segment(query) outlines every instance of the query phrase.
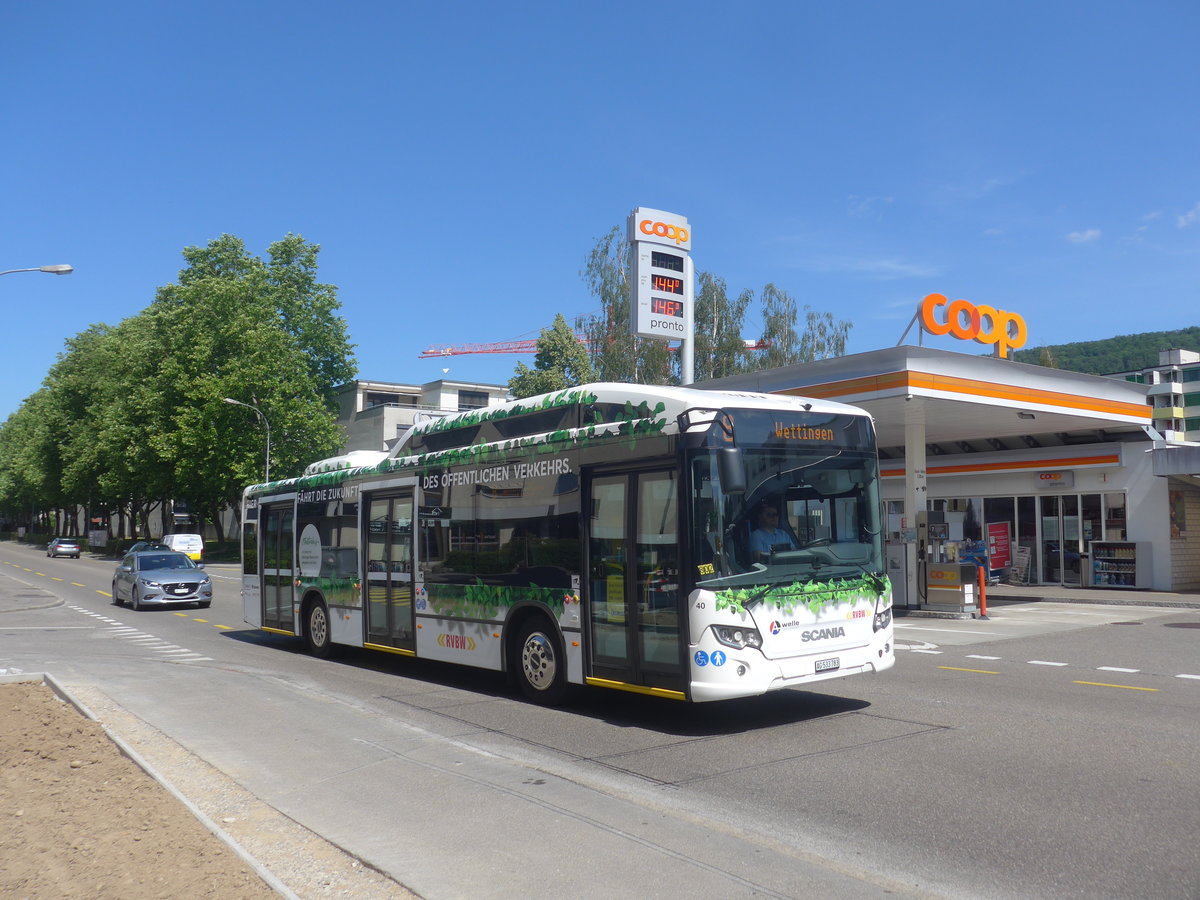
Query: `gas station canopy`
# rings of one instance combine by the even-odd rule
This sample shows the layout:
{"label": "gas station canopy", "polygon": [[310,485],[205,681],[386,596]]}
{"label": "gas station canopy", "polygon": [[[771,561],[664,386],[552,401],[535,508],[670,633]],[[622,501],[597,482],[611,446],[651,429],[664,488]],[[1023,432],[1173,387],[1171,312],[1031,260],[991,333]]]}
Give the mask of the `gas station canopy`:
{"label": "gas station canopy", "polygon": [[704,382],[703,388],[742,389],[834,400],[865,409],[874,416],[881,456],[889,458],[904,454],[906,428],[923,425],[924,442],[933,454],[973,452],[1147,439],[1143,428],[1152,422],[1145,385],[1104,377],[1042,367],[989,356],[978,356],[916,346],[901,346]]}

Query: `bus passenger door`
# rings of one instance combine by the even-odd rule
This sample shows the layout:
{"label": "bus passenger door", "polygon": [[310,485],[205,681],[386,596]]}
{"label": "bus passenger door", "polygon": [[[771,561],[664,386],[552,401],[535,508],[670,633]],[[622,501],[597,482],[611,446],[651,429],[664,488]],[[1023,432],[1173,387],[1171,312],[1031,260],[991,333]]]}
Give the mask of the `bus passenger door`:
{"label": "bus passenger door", "polygon": [[293,568],[294,528],[294,509],[292,501],[284,503],[264,505],[260,513],[260,541],[262,549],[262,589],[261,593],[262,613],[261,627],[291,633],[295,631],[293,612],[293,583],[295,575]]}
{"label": "bus passenger door", "polygon": [[367,532],[362,544],[365,556],[363,564],[364,590],[366,609],[364,643],[412,652],[415,646],[413,595],[413,500],[411,487],[399,491],[368,495],[364,525]]}
{"label": "bus passenger door", "polygon": [[587,639],[591,677],[633,688],[655,688],[681,692],[685,689],[679,584],[678,509],[678,479],[674,470],[650,470],[618,474],[594,474],[587,483],[584,507],[588,531]]}

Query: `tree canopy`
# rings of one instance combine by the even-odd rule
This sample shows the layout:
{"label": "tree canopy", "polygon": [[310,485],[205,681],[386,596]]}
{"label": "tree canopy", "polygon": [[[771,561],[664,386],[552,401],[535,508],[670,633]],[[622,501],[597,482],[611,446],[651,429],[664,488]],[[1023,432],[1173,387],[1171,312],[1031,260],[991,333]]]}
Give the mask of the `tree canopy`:
{"label": "tree canopy", "polygon": [[1171,331],[1148,332],[1114,337],[1109,339],[1025,348],[1013,351],[1012,358],[1017,361],[1090,374],[1107,375],[1140,370],[1158,365],[1160,350],[1179,349],[1200,351],[1200,326]]}
{"label": "tree canopy", "polygon": [[270,245],[267,261],[248,253],[241,239],[225,234],[204,247],[188,247],[182,252],[187,265],[175,283],[160,287],[148,308],[114,326],[99,324],[70,339],[38,391],[0,428],[0,505],[10,518],[27,514],[32,505],[143,513],[152,503],[184,499],[200,517],[219,523],[218,509],[236,503],[244,484],[263,480],[266,434],[254,412],[225,402],[226,397],[257,406],[271,427],[271,472],[276,479],[298,474],[312,458],[335,453],[341,442],[331,404],[335,387],[355,376],[355,364],[334,287],[317,282],[317,246],[294,234]]}
{"label": "tree canopy", "polygon": [[[693,379],[697,381],[843,355],[851,323],[834,319],[833,315],[803,306],[804,319],[801,327],[796,299],[771,282],[765,285],[757,297],[752,290],[743,290],[731,299],[725,280],[711,272],[698,271],[694,315]],[[630,323],[629,264],[627,247],[621,228],[615,227],[597,240],[581,274],[600,305],[600,313],[580,318],[576,325],[587,340],[595,375],[602,380],[653,384],[681,382],[681,355],[670,351],[666,342],[633,336]],[[745,319],[750,309],[757,304],[762,316],[761,330],[756,337],[745,336]],[[746,338],[759,346],[747,349]]]}
{"label": "tree canopy", "polygon": [[542,330],[538,341],[534,367],[530,369],[523,363],[518,363],[515,374],[508,382],[510,392],[518,399],[559,390],[596,380],[588,353],[568,324],[562,314],[557,314],[551,328]]}

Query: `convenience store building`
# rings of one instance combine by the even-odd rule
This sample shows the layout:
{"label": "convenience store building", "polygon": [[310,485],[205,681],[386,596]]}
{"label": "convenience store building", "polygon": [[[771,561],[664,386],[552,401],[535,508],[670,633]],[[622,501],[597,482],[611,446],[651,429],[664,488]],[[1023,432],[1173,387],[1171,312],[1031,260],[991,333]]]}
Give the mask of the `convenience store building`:
{"label": "convenience store building", "polygon": [[866,409],[875,418],[888,527],[889,573],[898,588],[898,605],[918,606],[916,511],[927,510],[946,523],[949,555],[1007,531],[1007,574],[1024,583],[1171,591],[1200,589],[1200,477],[1200,446],[1184,447],[1156,438],[1145,384],[1018,363],[1008,359],[905,345],[707,382],[704,387],[753,390],[837,400]]}

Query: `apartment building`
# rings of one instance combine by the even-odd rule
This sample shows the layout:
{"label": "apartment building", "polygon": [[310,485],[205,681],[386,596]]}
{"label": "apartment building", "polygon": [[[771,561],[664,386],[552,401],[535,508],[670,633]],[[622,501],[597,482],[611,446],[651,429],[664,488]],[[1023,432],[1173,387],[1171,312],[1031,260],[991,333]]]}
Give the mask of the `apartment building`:
{"label": "apartment building", "polygon": [[1147,385],[1147,401],[1152,409],[1152,426],[1168,441],[1200,441],[1200,352],[1180,349],[1160,350],[1158,365],[1138,371],[1115,373],[1109,377],[1121,378],[1126,381]]}
{"label": "apartment building", "polygon": [[442,379],[419,385],[371,381],[354,381],[342,386],[338,393],[339,412],[337,422],[344,428],[347,440],[341,449],[342,454],[357,450],[383,451],[391,449],[413,425],[454,412],[497,405],[509,397],[507,385],[459,382]]}

